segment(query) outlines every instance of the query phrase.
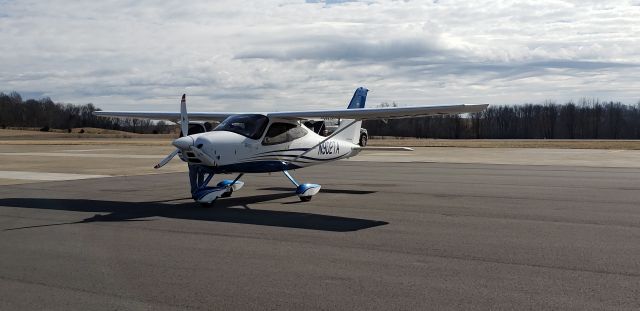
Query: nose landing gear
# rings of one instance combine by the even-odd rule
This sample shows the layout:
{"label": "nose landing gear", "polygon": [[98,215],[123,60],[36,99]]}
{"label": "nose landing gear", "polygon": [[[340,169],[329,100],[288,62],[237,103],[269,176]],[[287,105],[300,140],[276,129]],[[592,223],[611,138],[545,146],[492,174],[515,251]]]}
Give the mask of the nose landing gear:
{"label": "nose landing gear", "polygon": [[230,197],[233,192],[239,190],[244,186],[244,182],[239,180],[244,174],[239,174],[235,180],[224,180],[220,182],[214,187],[207,186],[215,174],[201,166],[189,165],[189,174],[192,198],[197,202],[204,206],[211,206],[219,197]]}

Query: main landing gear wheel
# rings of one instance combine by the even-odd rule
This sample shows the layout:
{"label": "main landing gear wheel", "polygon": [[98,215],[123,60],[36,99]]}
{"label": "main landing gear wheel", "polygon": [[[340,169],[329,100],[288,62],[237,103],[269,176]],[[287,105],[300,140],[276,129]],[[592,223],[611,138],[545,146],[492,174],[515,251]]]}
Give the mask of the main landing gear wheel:
{"label": "main landing gear wheel", "polygon": [[366,147],[368,140],[368,139],[367,135],[363,134],[360,136],[359,145],[362,147]]}
{"label": "main landing gear wheel", "polygon": [[299,197],[302,202],[306,202],[310,201],[313,197],[314,196],[302,196],[300,197]]}
{"label": "main landing gear wheel", "polygon": [[321,186],[317,184],[310,184],[306,183],[304,184],[300,184],[290,175],[288,171],[283,170],[284,175],[297,187],[295,192],[298,196],[302,202],[307,202],[311,200],[311,198],[319,192],[321,188]]}
{"label": "main landing gear wheel", "polygon": [[217,199],[216,200],[212,200],[214,201],[208,203],[204,202],[198,202],[199,206],[202,208],[210,208],[214,207],[215,203]]}
{"label": "main landing gear wheel", "polygon": [[230,188],[227,192],[223,193],[220,197],[222,198],[226,198],[231,197],[231,196],[233,192],[233,188]]}

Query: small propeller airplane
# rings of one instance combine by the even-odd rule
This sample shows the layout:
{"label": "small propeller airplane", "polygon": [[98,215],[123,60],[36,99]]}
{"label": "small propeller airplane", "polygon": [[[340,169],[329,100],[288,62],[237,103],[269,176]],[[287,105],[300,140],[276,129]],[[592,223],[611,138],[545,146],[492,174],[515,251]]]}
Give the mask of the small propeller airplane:
{"label": "small propeller airplane", "polygon": [[[142,118],[160,120],[180,121],[182,135],[171,143],[177,148],[156,165],[156,169],[162,167],[177,155],[188,165],[192,199],[204,205],[210,205],[219,198],[229,197],[235,191],[240,190],[244,184],[240,179],[245,173],[260,173],[283,172],[295,187],[295,192],[302,201],[308,201],[321,190],[321,185],[310,183],[299,183],[288,171],[353,157],[363,150],[377,149],[369,147],[364,148],[358,145],[362,120],[400,118],[480,112],[489,105],[453,105],[379,108],[364,108],[368,91],[365,87],[358,87],[355,92],[347,108],[335,110],[269,112],[265,113],[198,112],[187,113],[186,96],[182,96],[180,112],[152,112],[96,111],[95,115],[101,116]],[[324,137],[306,127],[303,122],[309,120],[329,119],[340,119],[340,125],[331,135]],[[189,135],[189,118],[221,122],[212,131]],[[214,187],[208,186],[215,174],[233,174],[238,174],[235,179],[222,180]]]}

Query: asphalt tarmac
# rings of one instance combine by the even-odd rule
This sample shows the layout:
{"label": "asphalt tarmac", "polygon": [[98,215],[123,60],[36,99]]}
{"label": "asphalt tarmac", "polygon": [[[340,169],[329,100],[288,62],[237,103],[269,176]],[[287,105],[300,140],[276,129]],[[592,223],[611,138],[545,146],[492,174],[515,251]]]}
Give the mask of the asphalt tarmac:
{"label": "asphalt tarmac", "polygon": [[203,209],[188,199],[187,176],[183,173],[95,178],[76,180],[36,182],[0,186],[0,310],[282,310],[414,310],[481,309],[640,310],[640,168],[620,168],[432,163],[349,162],[320,166],[292,172],[301,181],[323,184],[323,190],[311,202],[300,203],[288,181],[281,174],[245,176],[246,185],[231,198],[219,200],[213,208]]}

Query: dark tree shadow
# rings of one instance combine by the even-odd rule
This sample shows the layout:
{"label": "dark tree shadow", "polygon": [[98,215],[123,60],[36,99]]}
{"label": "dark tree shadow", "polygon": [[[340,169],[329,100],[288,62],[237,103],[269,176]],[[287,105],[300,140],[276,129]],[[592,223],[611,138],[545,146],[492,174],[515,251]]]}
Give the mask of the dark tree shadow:
{"label": "dark tree shadow", "polygon": [[76,199],[10,198],[0,199],[0,206],[39,209],[102,213],[89,218],[74,222],[43,225],[6,229],[4,231],[59,225],[80,223],[105,222],[143,221],[147,218],[158,216],[168,218],[233,223],[326,231],[343,232],[355,231],[388,224],[389,223],[382,221],[325,215],[310,213],[253,209],[249,209],[247,205],[290,197],[295,194],[290,193],[283,193],[223,199],[217,201],[213,208],[202,208],[195,202],[172,204],[157,202],[129,202]]}

